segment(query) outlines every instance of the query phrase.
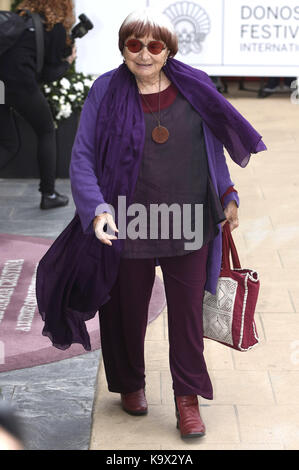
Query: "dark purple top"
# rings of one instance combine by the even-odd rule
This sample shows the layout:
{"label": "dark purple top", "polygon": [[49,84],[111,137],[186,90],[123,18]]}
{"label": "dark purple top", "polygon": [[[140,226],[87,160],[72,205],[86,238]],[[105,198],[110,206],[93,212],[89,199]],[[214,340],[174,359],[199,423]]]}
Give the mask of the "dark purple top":
{"label": "dark purple top", "polygon": [[[131,204],[138,203],[146,207],[147,228],[144,223],[136,224],[140,214],[138,210],[135,214],[127,217],[127,225],[135,219],[136,223],[135,232],[139,234],[137,239],[126,238],[121,256],[125,258],[145,258],[161,256],[175,256],[187,254],[191,251],[198,249],[216,236],[219,231],[217,224],[225,218],[221,203],[214,189],[210,178],[201,116],[183,96],[177,90],[173,84],[161,93],[161,125],[167,127],[170,135],[166,143],[162,144],[155,143],[152,138],[152,130],[158,123],[149,108],[158,116],[158,93],[145,95],[146,102],[142,98],[146,129],[145,143],[137,181]],[[201,241],[198,231],[203,229],[203,237],[200,245],[194,243],[195,217],[195,203],[203,205],[203,221],[200,217],[200,212],[197,213],[197,240]],[[167,204],[163,218],[165,225],[161,224],[161,215],[152,216],[150,221],[150,204],[159,204]],[[182,204],[189,204],[191,223],[184,224],[191,233],[186,235],[183,230],[183,214],[188,215]],[[176,214],[175,219],[179,224],[177,236],[173,229],[174,214]],[[176,204],[176,210],[173,212],[168,209],[171,204]],[[150,233],[150,229],[156,231],[156,240]],[[185,243],[193,243],[186,250]]]}

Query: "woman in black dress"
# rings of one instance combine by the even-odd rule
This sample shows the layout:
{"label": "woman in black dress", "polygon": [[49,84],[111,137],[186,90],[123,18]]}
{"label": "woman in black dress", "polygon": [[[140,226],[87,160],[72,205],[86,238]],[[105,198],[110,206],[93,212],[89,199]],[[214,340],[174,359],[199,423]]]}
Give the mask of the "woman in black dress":
{"label": "woman in black dress", "polygon": [[43,69],[39,77],[36,71],[36,64],[37,56],[34,30],[28,22],[28,27],[21,36],[13,47],[0,56],[0,78],[5,86],[5,104],[0,106],[0,149],[1,161],[5,160],[5,155],[16,153],[18,142],[15,126],[11,116],[10,107],[14,108],[32,127],[38,138],[37,156],[40,175],[40,182],[39,189],[41,196],[40,209],[47,209],[68,205],[68,197],[60,194],[55,189],[56,163],[56,150],[55,129],[53,119],[49,105],[40,88],[39,82],[48,83],[59,79],[66,73],[76,56],[76,49],[71,43],[69,33],[75,21],[72,0],[53,0],[49,2],[45,0],[24,0],[18,7],[18,13],[21,17],[26,15],[25,9],[35,12],[40,14],[44,25],[45,52]]}

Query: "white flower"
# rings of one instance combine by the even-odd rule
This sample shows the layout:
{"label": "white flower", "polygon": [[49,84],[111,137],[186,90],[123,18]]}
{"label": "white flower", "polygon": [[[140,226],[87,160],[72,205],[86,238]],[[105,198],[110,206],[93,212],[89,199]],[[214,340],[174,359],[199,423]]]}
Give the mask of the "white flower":
{"label": "white flower", "polygon": [[73,86],[76,91],[80,91],[82,92],[84,91],[84,87],[82,83],[83,82],[77,82],[79,83],[75,83]]}
{"label": "white flower", "polygon": [[77,95],[72,94],[71,93],[68,97],[71,102],[75,101],[77,97],[75,96]]}
{"label": "white flower", "polygon": [[64,104],[65,102],[65,97],[63,96],[61,96],[59,100],[60,104]]}
{"label": "white flower", "polygon": [[68,94],[67,93],[67,90],[65,89],[61,89],[61,93],[64,95]]}
{"label": "white flower", "polygon": [[56,100],[58,101],[60,99],[56,96],[57,95],[53,96],[54,97],[51,99]]}
{"label": "white flower", "polygon": [[63,108],[63,117],[68,118],[72,113],[72,108],[70,104],[71,103],[67,103]]}
{"label": "white flower", "polygon": [[93,83],[92,80],[88,79],[84,79],[84,85],[87,87],[91,87],[92,83]]}
{"label": "white flower", "polygon": [[57,116],[58,121],[59,119],[63,118],[67,119],[72,113],[72,108],[70,104],[71,103],[67,103],[63,105],[62,105],[60,110]]}
{"label": "white flower", "polygon": [[50,93],[51,92],[51,88],[50,88],[46,86],[45,87],[44,89],[46,93]]}
{"label": "white flower", "polygon": [[65,89],[67,90],[70,89],[71,85],[68,79],[64,78],[63,77],[60,81],[61,86]]}

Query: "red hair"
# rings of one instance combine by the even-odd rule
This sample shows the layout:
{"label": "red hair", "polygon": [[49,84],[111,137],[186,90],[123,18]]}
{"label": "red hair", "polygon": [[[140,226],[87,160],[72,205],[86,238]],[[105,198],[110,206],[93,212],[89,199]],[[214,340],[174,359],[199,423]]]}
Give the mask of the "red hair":
{"label": "red hair", "polygon": [[[72,0],[51,0],[50,2],[47,0],[24,0],[16,7],[19,9],[27,9],[33,12],[41,13],[45,17],[46,25],[46,30],[49,31],[53,28],[55,24],[62,23],[66,30],[68,36],[74,23],[76,19],[74,13],[74,6]],[[19,12],[20,16],[24,16],[27,12]],[[68,37],[66,42],[70,45],[71,41]]]}
{"label": "red hair", "polygon": [[134,21],[127,24],[123,23],[119,31],[119,48],[122,54],[124,48],[126,39],[132,35],[133,35],[137,38],[148,36],[152,36],[156,40],[160,40],[164,42],[170,51],[169,57],[174,57],[178,50],[178,37],[165,27],[148,23],[138,20],[139,21]]}

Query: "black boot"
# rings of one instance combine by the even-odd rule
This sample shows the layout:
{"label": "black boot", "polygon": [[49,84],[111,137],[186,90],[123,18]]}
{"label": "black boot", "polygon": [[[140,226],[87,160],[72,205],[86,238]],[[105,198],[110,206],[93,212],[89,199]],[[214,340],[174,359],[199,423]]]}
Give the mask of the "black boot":
{"label": "black boot", "polygon": [[49,194],[42,194],[41,202],[40,205],[40,209],[46,210],[48,209],[65,206],[69,203],[69,199],[67,196],[59,194],[56,190],[52,195],[56,197],[53,197]]}

